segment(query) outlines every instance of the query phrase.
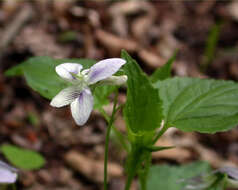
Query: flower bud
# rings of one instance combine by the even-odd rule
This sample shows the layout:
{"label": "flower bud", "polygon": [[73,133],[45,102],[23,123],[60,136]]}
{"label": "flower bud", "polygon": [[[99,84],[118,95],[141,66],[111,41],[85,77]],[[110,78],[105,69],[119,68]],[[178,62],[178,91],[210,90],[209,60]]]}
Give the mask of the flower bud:
{"label": "flower bud", "polygon": [[127,75],[123,75],[119,76],[112,76],[105,79],[100,82],[100,84],[109,85],[121,85],[125,84],[128,78]]}

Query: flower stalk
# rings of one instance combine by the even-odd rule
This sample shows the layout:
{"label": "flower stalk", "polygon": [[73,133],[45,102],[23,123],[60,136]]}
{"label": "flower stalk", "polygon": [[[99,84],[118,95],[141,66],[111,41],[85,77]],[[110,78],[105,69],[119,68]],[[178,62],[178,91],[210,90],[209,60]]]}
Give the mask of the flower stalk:
{"label": "flower stalk", "polygon": [[118,100],[118,91],[116,91],[116,94],[114,99],[113,108],[112,114],[108,123],[106,134],[105,144],[105,148],[104,163],[104,190],[107,190],[107,174],[108,158],[109,142],[110,134],[113,123],[115,119],[115,115],[118,109],[116,108]]}
{"label": "flower stalk", "polygon": [[133,181],[133,179],[136,175],[140,166],[141,166],[142,161],[141,160],[141,155],[143,155],[143,153],[139,150],[142,150],[138,147],[134,146],[132,146],[132,149],[129,155],[128,156],[126,165],[127,177],[125,188],[125,190],[130,190],[131,185]]}

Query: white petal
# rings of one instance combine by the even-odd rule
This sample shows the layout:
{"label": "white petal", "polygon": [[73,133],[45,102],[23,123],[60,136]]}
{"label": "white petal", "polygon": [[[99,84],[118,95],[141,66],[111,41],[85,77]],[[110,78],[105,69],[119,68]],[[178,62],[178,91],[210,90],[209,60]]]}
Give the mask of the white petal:
{"label": "white petal", "polygon": [[83,75],[87,75],[90,69],[85,69],[81,72]]}
{"label": "white petal", "polygon": [[80,95],[76,100],[71,103],[71,109],[72,115],[75,121],[78,125],[84,125],[87,121],[93,108],[93,97],[90,90],[88,89],[86,89],[82,91]]}
{"label": "white petal", "polygon": [[17,178],[17,174],[11,171],[0,168],[0,183],[8,184],[9,183],[15,183],[15,182]]}
{"label": "white petal", "polygon": [[62,107],[67,105],[71,103],[78,97],[79,97],[80,93],[81,93],[81,89],[79,87],[75,86],[72,86],[68,87],[62,90],[51,100],[50,105],[54,107]]}
{"label": "white petal", "polygon": [[121,66],[125,64],[127,62],[123,59],[117,58],[112,58],[110,59],[106,59],[98,62],[90,68],[90,70],[88,74],[88,80],[89,84],[92,84],[104,79],[105,79],[111,76],[119,70]]}
{"label": "white petal", "polygon": [[11,183],[15,183],[15,182],[17,178],[17,170],[14,168],[1,161],[0,162],[0,183],[7,184]]}
{"label": "white petal", "polygon": [[67,80],[73,80],[74,78],[71,74],[71,73],[78,74],[82,68],[82,65],[74,63],[63,63],[65,64],[61,64],[57,66],[55,67],[57,68],[55,68],[58,75],[63,78]]}

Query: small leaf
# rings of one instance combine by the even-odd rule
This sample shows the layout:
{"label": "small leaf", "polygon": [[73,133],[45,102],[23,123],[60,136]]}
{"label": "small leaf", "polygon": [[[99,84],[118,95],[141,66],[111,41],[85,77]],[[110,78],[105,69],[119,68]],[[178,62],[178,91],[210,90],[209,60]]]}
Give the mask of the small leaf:
{"label": "small leaf", "polygon": [[22,64],[15,66],[9,69],[4,73],[5,75],[10,77],[13,76],[18,76],[23,75]]}
{"label": "small leaf", "polygon": [[227,185],[227,176],[223,174],[218,175],[220,176],[217,175],[217,178],[215,182],[208,188],[205,190],[226,190],[227,188],[226,189]]}
{"label": "small leaf", "polygon": [[159,80],[164,80],[171,77],[171,73],[172,65],[176,58],[177,52],[176,50],[175,52],[172,56],[163,66],[159,68],[151,75],[150,79],[152,83],[157,82]]}
{"label": "small leaf", "polygon": [[173,146],[149,146],[145,147],[146,149],[152,152],[155,152],[169,149],[176,148]]}
{"label": "small leaf", "polygon": [[154,88],[151,83],[147,76],[141,69],[134,59],[129,56],[126,51],[122,51],[121,57],[127,61],[124,67],[125,72],[128,77],[127,84],[128,84],[127,95],[127,101],[125,106],[124,113],[127,125],[134,133],[149,131],[151,131],[159,127],[162,119],[162,114],[161,101],[157,89]]}
{"label": "small leaf", "polygon": [[214,133],[220,131],[225,131],[230,129],[234,127],[238,124],[238,84],[231,81],[214,80],[208,79],[186,78],[181,78],[177,77],[172,79],[168,79],[164,81],[159,81],[154,85],[159,88],[160,92],[160,96],[163,101],[165,121],[166,125],[175,127],[185,131],[196,131],[206,133]]}
{"label": "small leaf", "polygon": [[222,22],[218,22],[213,26],[212,27],[209,33],[209,35],[207,39],[206,44],[204,55],[204,57],[202,61],[201,68],[202,71],[206,71],[208,67],[212,62],[215,57],[216,50],[217,44],[219,40],[219,36],[221,31],[222,26]]}
{"label": "small leaf", "polygon": [[162,190],[183,190],[185,185],[183,182],[184,180],[197,176],[201,174],[208,173],[212,170],[211,169],[208,163],[204,162],[193,162],[195,163],[185,165],[183,166],[171,166],[167,165],[153,166],[150,169],[148,177],[147,188],[149,190],[161,189]]}
{"label": "small leaf", "polygon": [[2,145],[0,148],[5,157],[15,166],[21,169],[29,170],[38,169],[42,167],[45,163],[45,159],[38,153],[33,151],[20,148],[16,146],[10,145]]}

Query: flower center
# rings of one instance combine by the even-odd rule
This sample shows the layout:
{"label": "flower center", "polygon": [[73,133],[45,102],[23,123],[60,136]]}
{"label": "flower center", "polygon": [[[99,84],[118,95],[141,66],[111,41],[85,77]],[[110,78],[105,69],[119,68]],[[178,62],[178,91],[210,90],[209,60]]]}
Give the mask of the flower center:
{"label": "flower center", "polygon": [[76,79],[81,81],[85,81],[85,75],[81,72],[80,72],[76,75]]}
{"label": "flower center", "polygon": [[72,73],[70,74],[76,79],[71,82],[75,85],[78,86],[83,89],[88,86],[87,79],[88,77],[87,72],[88,74],[88,70],[84,70],[81,72],[76,73],[78,74]]}

